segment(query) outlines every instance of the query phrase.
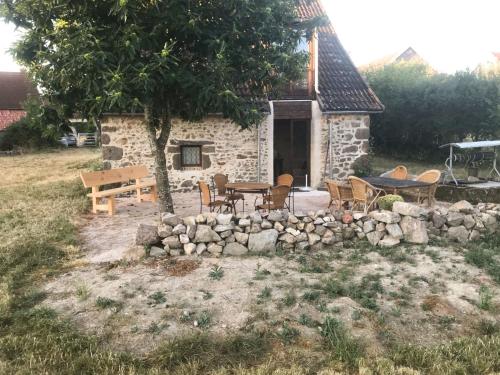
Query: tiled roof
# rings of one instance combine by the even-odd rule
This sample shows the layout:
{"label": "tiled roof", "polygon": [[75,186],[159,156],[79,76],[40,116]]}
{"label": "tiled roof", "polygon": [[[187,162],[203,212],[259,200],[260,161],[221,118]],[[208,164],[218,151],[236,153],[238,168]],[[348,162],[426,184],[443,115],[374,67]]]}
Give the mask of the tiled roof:
{"label": "tiled roof", "polygon": [[24,72],[0,72],[0,109],[22,109],[22,105],[29,95],[37,95],[37,92],[35,88],[28,79]]}
{"label": "tiled roof", "polygon": [[[322,111],[343,112],[379,112],[385,110],[383,105],[362,77],[342,46],[330,20],[327,20],[326,24],[318,28],[318,89],[317,98]],[[304,19],[327,15],[320,0],[301,0],[298,8],[299,16]]]}

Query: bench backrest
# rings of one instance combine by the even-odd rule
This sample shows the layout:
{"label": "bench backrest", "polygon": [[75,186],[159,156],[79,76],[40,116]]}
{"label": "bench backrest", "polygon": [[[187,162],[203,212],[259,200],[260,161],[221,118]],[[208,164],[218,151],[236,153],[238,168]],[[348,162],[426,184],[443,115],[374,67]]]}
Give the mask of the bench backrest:
{"label": "bench backrest", "polygon": [[80,176],[84,185],[86,188],[121,182],[129,182],[127,181],[143,178],[148,176],[149,172],[146,166],[140,165],[135,166],[113,169],[93,172],[82,172]]}

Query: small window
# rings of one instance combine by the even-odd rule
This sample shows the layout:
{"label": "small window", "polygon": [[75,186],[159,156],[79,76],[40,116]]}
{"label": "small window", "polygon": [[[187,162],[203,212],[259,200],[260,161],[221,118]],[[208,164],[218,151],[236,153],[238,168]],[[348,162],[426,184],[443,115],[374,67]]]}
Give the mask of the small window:
{"label": "small window", "polygon": [[201,146],[193,145],[188,145],[184,146],[181,146],[181,167],[202,167],[201,150]]}

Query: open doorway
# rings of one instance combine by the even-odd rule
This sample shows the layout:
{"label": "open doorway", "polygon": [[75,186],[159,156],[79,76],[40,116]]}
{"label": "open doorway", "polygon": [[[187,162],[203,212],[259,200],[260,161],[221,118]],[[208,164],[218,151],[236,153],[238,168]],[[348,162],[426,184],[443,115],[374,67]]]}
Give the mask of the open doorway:
{"label": "open doorway", "polygon": [[294,186],[306,186],[306,176],[310,177],[310,120],[303,120],[279,119],[274,121],[274,179],[276,183],[277,176],[286,173],[291,174],[294,178]]}

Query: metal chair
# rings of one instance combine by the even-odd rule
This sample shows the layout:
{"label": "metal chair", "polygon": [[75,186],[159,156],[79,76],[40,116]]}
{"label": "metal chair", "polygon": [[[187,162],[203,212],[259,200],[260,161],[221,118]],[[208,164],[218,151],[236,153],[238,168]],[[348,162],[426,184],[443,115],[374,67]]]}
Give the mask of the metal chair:
{"label": "metal chair", "polygon": [[233,212],[233,206],[230,202],[221,200],[215,200],[215,192],[213,198],[209,187],[205,181],[199,180],[198,184],[200,195],[200,214],[203,210],[203,205],[209,208],[210,212],[214,212],[218,207],[218,212],[222,212],[222,208],[225,207],[224,213],[229,208],[230,211]]}
{"label": "metal chair", "polygon": [[219,174],[215,174],[212,178],[213,183],[217,190],[217,195],[225,198],[225,200],[231,203],[233,208],[233,212],[236,213],[236,205],[237,201],[242,200],[243,208],[244,211],[244,194],[240,193],[227,193],[226,185],[229,181],[228,176],[223,174]]}
{"label": "metal chair", "polygon": [[348,179],[350,183],[352,188],[353,198],[353,209],[358,205],[363,205],[363,209],[364,213],[368,213],[369,210],[375,205],[378,198],[381,194],[385,194],[385,190],[377,188],[373,186],[367,182],[357,177],[353,176],[349,176]]}

